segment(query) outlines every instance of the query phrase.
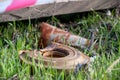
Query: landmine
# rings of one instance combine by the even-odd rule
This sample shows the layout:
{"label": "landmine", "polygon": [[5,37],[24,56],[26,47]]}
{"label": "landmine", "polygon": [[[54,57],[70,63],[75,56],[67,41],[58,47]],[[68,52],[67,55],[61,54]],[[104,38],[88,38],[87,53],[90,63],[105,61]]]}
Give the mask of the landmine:
{"label": "landmine", "polygon": [[90,57],[89,57],[78,50],[72,47],[68,46],[68,44],[72,46],[77,46],[83,48],[87,48],[90,44],[90,40],[87,39],[73,34],[63,30],[56,27],[43,22],[40,26],[41,30],[41,37],[40,37],[38,45],[41,47],[41,46],[43,47],[39,49],[41,50],[22,50],[19,52],[19,56],[21,60],[22,61],[28,64],[33,65],[32,61],[34,60],[36,65],[36,66],[48,68],[51,66],[51,68],[59,70],[64,70],[68,72],[70,71],[74,71],[75,70],[77,65],[79,64],[80,65],[84,65],[89,64],[90,60]]}
{"label": "landmine", "polygon": [[40,51],[35,50],[31,51],[33,50],[22,50],[19,52],[19,56],[21,60],[27,64],[33,65],[33,62],[32,61],[34,60],[36,66],[43,68],[50,68],[50,67],[54,69],[61,70],[65,70],[66,72],[70,72],[75,70],[75,69],[78,64],[82,65],[89,64],[90,60],[90,58],[78,50],[72,47],[65,45],[57,43],[54,43],[53,41],[53,43],[46,47],[46,48],[38,50]]}

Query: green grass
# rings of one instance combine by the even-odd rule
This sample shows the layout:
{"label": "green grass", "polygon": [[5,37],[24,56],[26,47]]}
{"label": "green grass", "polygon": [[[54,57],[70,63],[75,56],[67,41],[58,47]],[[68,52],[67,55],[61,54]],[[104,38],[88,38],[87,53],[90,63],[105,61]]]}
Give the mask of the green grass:
{"label": "green grass", "polygon": [[[79,71],[77,75],[73,75],[73,73],[65,74],[65,72],[63,71],[59,72],[56,70],[49,68],[48,69],[37,67],[33,64],[32,68],[33,72],[32,78],[33,76],[34,78],[34,80],[119,80],[120,78],[120,62],[113,68],[111,72],[107,73],[106,71],[112,63],[120,57],[120,18],[111,18],[103,15],[99,15],[99,14],[95,12],[88,15],[88,17],[79,18],[74,19],[74,22],[79,23],[81,24],[76,27],[71,26],[73,25],[67,27],[68,31],[80,36],[86,37],[86,38],[90,39],[90,32],[87,30],[93,28],[95,29],[96,27],[99,31],[96,37],[97,43],[99,44],[99,48],[96,50],[97,54],[98,52],[97,57],[93,63],[92,62],[91,70],[85,70]],[[21,22],[8,22],[4,24],[1,23],[0,30],[0,80],[3,79],[8,79],[12,77],[13,75],[17,74],[19,79],[22,80],[29,80],[31,76],[31,66],[27,64],[23,63],[21,65],[18,54],[19,50],[25,50],[30,49],[28,50],[34,49],[38,49],[38,40],[40,36],[40,32],[39,27],[35,27],[35,24],[38,24],[38,22],[32,23],[29,19],[29,22],[25,21],[27,22],[19,21]],[[104,25],[108,22],[112,25],[111,30],[108,30],[108,26]],[[81,50],[87,55],[91,55],[91,52],[90,52],[86,50]],[[55,23],[54,26],[59,20],[54,17],[52,20],[54,20]],[[51,19],[48,19],[48,21],[49,23]],[[65,17],[66,18],[69,16]]]}

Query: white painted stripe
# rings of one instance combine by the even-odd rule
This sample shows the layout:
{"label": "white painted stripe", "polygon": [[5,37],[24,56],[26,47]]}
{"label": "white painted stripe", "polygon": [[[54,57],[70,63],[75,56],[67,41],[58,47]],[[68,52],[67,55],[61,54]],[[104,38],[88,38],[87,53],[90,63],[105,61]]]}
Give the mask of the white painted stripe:
{"label": "white painted stripe", "polygon": [[[84,1],[82,0],[54,0],[56,3],[63,2],[75,1]],[[86,1],[90,1],[88,0],[83,0]]]}
{"label": "white painted stripe", "polygon": [[0,13],[1,13],[5,12],[7,7],[11,4],[12,4],[12,1],[14,0],[0,0]]}
{"label": "white painted stripe", "polygon": [[52,3],[56,0],[37,0],[36,4],[34,5],[45,4]]}
{"label": "white painted stripe", "polygon": [[[84,0],[37,0],[36,4],[34,5],[46,4],[50,3],[54,3],[55,2],[56,3],[63,2],[76,1],[82,1]],[[89,1],[87,0],[86,0],[85,1]]]}
{"label": "white painted stripe", "polygon": [[63,2],[75,1],[82,1],[80,0],[55,0],[56,3]]}

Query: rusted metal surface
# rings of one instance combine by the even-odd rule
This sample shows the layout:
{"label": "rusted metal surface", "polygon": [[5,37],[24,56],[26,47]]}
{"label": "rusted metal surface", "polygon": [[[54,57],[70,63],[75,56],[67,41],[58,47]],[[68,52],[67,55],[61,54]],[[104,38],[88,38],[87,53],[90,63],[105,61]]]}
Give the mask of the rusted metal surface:
{"label": "rusted metal surface", "polygon": [[91,9],[95,10],[106,9],[115,7],[119,5],[120,0],[108,0],[110,1],[106,0],[79,0],[81,1],[76,1],[62,2],[52,3],[48,4],[40,5],[37,6],[24,8],[25,9],[16,10],[6,13],[0,15],[0,22],[11,21],[19,20],[32,19],[43,17],[46,17],[54,15],[59,15],[64,14],[75,13],[80,12],[91,11]]}
{"label": "rusted metal surface", "polygon": [[68,44],[69,45],[78,47],[85,48],[89,46],[90,46],[90,40],[87,39],[76,35],[72,34],[68,32],[55,27],[56,26],[53,26],[43,22],[44,23],[41,23],[40,27],[41,25],[40,29],[41,27],[41,35],[39,43],[39,46],[42,47],[42,46],[45,47],[46,46],[52,41],[64,44]]}
{"label": "rusted metal surface", "polygon": [[[27,50],[23,50],[19,52],[20,59],[24,62],[28,64],[29,64],[33,65],[32,61],[33,59],[35,60],[35,64],[40,67],[44,67],[41,65],[43,64],[46,69],[47,68],[50,67],[50,66],[55,69],[62,70],[67,70],[65,71],[74,70],[76,66],[76,65],[81,64],[81,65],[84,64],[88,64],[90,62],[90,58],[87,56],[83,54],[83,53],[72,47],[57,43],[53,43],[51,44],[45,48],[43,49],[38,50],[40,51],[35,50],[33,51]],[[40,64],[38,63],[43,63],[41,64]]]}

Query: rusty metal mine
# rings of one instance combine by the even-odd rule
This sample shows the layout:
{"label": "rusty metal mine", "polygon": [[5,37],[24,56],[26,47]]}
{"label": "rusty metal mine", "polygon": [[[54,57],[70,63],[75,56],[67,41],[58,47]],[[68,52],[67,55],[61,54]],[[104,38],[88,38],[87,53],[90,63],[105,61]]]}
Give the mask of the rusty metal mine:
{"label": "rusty metal mine", "polygon": [[[70,70],[74,70],[77,65],[80,64],[88,64],[90,60],[90,58],[78,50],[72,47],[65,45],[53,42],[50,45],[43,49],[38,50],[40,51],[35,50],[31,51],[33,50],[22,50],[19,52],[19,56],[21,60],[27,64],[31,64],[32,66],[33,62],[32,64],[32,60],[34,60],[36,65],[38,66],[47,68],[51,66],[52,68],[60,70],[64,70],[68,71]],[[40,64],[41,62],[42,64]],[[43,64],[43,66],[41,65]]]}

